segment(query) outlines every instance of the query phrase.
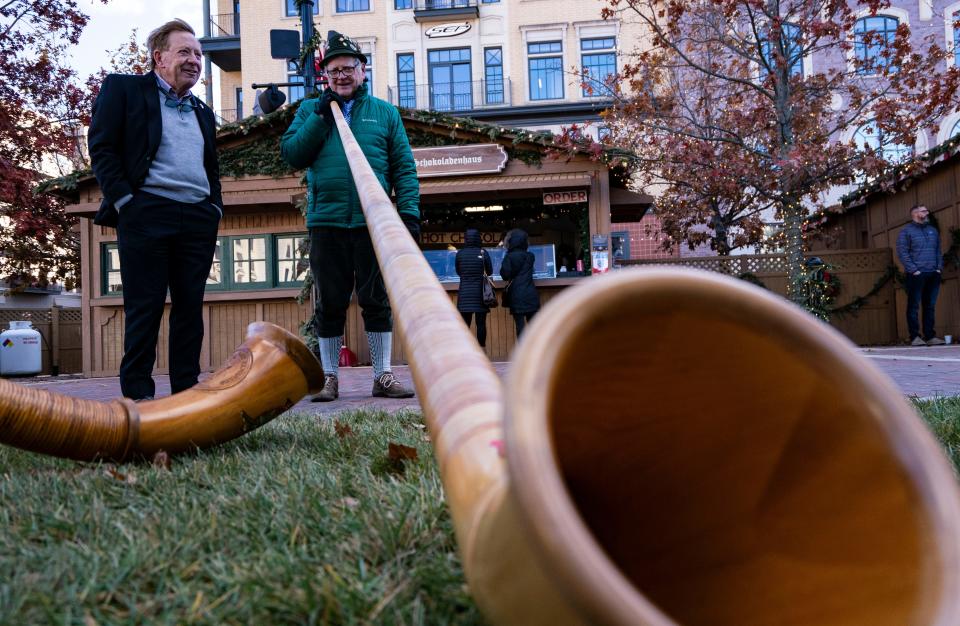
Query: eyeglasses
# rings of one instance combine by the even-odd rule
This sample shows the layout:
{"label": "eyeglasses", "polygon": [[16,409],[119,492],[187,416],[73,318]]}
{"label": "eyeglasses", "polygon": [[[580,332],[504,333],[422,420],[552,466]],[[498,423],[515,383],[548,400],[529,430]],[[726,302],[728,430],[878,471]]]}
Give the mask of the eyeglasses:
{"label": "eyeglasses", "polygon": [[336,78],[342,76],[347,77],[352,76],[360,64],[359,63],[351,66],[346,66],[342,68],[330,69],[325,70],[326,75],[330,77]]}

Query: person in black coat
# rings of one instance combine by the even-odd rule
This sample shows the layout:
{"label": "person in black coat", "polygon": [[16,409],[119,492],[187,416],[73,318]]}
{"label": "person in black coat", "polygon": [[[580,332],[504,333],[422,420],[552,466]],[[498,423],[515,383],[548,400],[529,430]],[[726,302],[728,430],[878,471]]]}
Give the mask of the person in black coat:
{"label": "person in black coat", "polygon": [[464,247],[457,252],[455,259],[455,268],[460,280],[457,308],[469,328],[472,316],[476,315],[477,339],[481,347],[485,347],[486,333],[486,317],[490,309],[483,304],[483,288],[484,274],[491,275],[493,272],[491,259],[488,252],[481,247],[481,241],[480,232],[476,229],[470,228],[465,231]]}
{"label": "person in black coat", "polygon": [[144,75],[107,75],[94,105],[88,136],[91,166],[104,197],[93,223],[117,229],[125,320],[124,353],[119,370],[122,395],[133,400],[151,399],[156,394],[152,371],[156,357],[156,346],[168,291],[171,304],[169,320],[169,372],[171,391],[176,394],[197,384],[204,331],[203,304],[206,283],[213,259],[223,204],[215,140],[216,126],[213,112],[190,92],[200,77],[203,59],[201,47],[190,24],[174,19],[151,32],[147,40],[151,71]]}
{"label": "person in black coat", "polygon": [[507,251],[500,269],[500,275],[505,280],[510,281],[505,291],[505,297],[515,321],[517,336],[521,334],[526,324],[540,308],[539,297],[533,282],[533,274],[535,259],[534,255],[528,251],[528,234],[521,229],[513,229],[507,233],[504,240]]}

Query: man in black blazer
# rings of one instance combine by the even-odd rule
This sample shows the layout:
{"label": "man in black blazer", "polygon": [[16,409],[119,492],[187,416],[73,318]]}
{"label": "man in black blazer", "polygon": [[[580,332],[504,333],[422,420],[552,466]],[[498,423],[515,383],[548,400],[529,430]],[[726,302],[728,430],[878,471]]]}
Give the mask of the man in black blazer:
{"label": "man in black blazer", "polygon": [[183,20],[173,20],[152,31],[147,41],[152,71],[145,75],[108,75],[95,102],[89,133],[89,147],[93,170],[105,198],[93,223],[117,228],[125,319],[124,353],[120,370],[122,395],[135,400],[152,399],[155,393],[152,370],[156,357],[156,345],[168,289],[170,294],[169,371],[173,394],[197,384],[203,332],[202,306],[205,286],[215,251],[217,231],[223,207],[215,140],[215,120],[212,111],[189,92],[200,77],[202,53],[193,29]]}

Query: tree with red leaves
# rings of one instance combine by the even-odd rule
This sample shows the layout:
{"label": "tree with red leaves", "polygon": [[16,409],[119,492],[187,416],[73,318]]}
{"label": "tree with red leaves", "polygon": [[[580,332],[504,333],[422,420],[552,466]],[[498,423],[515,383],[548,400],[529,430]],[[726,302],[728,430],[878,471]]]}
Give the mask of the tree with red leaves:
{"label": "tree with red leaves", "polygon": [[76,220],[65,215],[63,201],[49,195],[35,193],[37,184],[49,176],[69,173],[82,159],[79,147],[92,103],[89,93],[78,83],[76,73],[65,64],[65,52],[69,46],[76,44],[89,18],[78,9],[76,0],[0,0],[0,114],[0,275],[15,284],[45,285],[52,280],[65,283],[69,287],[78,275],[79,243],[74,227]]}
{"label": "tree with red leaves", "polygon": [[864,128],[897,143],[913,147],[917,134],[933,127],[955,104],[960,84],[960,69],[944,65],[947,52],[931,39],[913,42],[908,25],[900,23],[894,32],[872,28],[873,21],[857,21],[889,7],[889,0],[865,0],[855,5],[844,0],[715,0],[706,3],[683,0],[603,0],[605,19],[638,20],[649,35],[621,70],[614,107],[606,115],[612,143],[626,149],[623,156],[639,170],[638,183],[657,192],[658,215],[673,242],[708,243],[721,255],[736,247],[760,243],[765,213],[782,222],[782,242],[789,264],[791,300],[803,305],[803,225],[810,211],[822,208],[826,191],[877,176],[891,163],[863,141],[847,140],[855,129]]}

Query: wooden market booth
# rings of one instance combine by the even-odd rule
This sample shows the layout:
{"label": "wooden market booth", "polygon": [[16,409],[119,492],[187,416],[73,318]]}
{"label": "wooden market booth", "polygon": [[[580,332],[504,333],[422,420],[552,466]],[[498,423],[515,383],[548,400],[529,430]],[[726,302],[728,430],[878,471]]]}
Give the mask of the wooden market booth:
{"label": "wooden market booth", "polygon": [[[867,186],[844,198],[843,204],[823,214],[819,230],[822,235],[814,242],[813,251],[827,248],[889,250],[892,261],[899,270],[903,269],[896,255],[896,240],[903,227],[910,222],[910,208],[919,204],[925,205],[940,231],[942,252],[949,258],[944,265],[941,288],[936,305],[936,329],[938,336],[949,335],[960,336],[960,214],[960,136],[955,136],[918,157],[922,167],[912,167],[908,164],[894,169],[890,177]],[[906,292],[896,288],[894,305],[890,310],[893,341],[905,342],[909,340],[905,314]]]}
{"label": "wooden market booth", "polygon": [[[589,237],[609,235],[612,220],[634,220],[651,204],[651,197],[625,190],[625,172],[579,153],[556,159],[548,155],[551,140],[546,136],[422,112],[408,112],[402,117],[418,161],[423,219],[421,246],[428,255],[457,245],[466,226],[478,226],[484,231],[485,245],[495,246],[506,229],[516,226],[529,231],[532,243],[562,249],[567,257],[555,259],[550,278],[536,280],[543,305],[564,288],[585,278],[590,268]],[[293,117],[294,107],[287,107],[273,114],[223,127],[218,136],[225,213],[219,228],[219,243],[203,306],[205,333],[200,365],[206,372],[220,366],[244,338],[248,323],[267,320],[297,333],[312,315],[311,293],[303,288],[302,243],[307,233],[301,210],[305,195],[301,172],[292,171],[279,158],[278,139]],[[94,178],[88,172],[53,186],[51,191],[69,199],[68,212],[81,218],[83,374],[94,377],[117,375],[123,350],[124,314],[115,229],[93,225],[92,219],[103,197]],[[513,322],[507,310],[497,307],[488,318],[487,354],[494,360],[507,359],[516,340]],[[359,309],[354,298],[348,315],[345,342],[362,364],[370,361]],[[166,373],[168,310],[161,325],[156,372]],[[404,362],[402,341],[394,341],[393,362]],[[458,283],[442,283],[455,302]],[[586,272],[575,272],[576,257],[584,262]],[[475,208],[497,216],[468,215]]]}

